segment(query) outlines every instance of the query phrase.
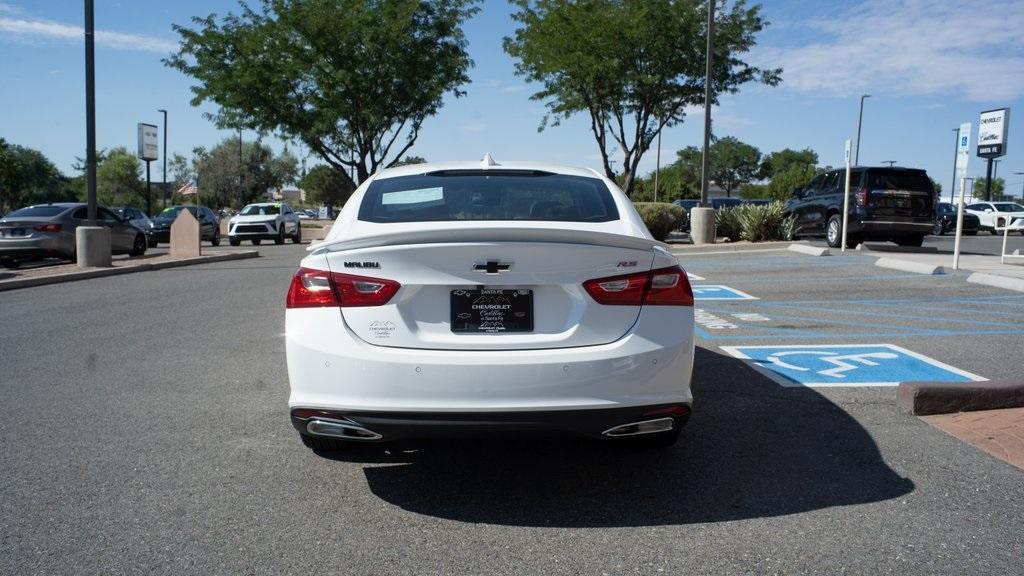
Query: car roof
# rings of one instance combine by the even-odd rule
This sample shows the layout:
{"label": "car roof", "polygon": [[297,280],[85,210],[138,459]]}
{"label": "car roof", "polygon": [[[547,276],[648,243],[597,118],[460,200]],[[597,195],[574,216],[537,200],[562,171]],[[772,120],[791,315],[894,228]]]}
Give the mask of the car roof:
{"label": "car roof", "polygon": [[493,163],[488,164],[483,161],[467,161],[433,162],[406,165],[382,170],[374,175],[374,179],[380,179],[405,176],[422,175],[428,172],[466,170],[492,170],[541,171],[564,175],[594,178],[601,175],[593,169],[549,163],[530,161],[497,161]]}

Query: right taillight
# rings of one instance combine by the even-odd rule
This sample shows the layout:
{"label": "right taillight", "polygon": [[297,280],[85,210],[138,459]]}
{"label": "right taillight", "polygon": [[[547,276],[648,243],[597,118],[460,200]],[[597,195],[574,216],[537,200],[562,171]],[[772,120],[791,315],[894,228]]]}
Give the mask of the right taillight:
{"label": "right taillight", "polygon": [[354,307],[379,306],[387,303],[398,291],[400,284],[392,280],[358,276],[305,268],[300,268],[293,277],[286,299],[286,308],[335,307]]}
{"label": "right taillight", "polygon": [[854,195],[857,206],[866,206],[868,202],[869,192],[867,188],[861,188],[856,191]]}
{"label": "right taillight", "polygon": [[693,306],[693,294],[685,272],[679,265],[646,272],[588,280],[583,285],[585,289],[596,302],[606,305],[658,305]]}

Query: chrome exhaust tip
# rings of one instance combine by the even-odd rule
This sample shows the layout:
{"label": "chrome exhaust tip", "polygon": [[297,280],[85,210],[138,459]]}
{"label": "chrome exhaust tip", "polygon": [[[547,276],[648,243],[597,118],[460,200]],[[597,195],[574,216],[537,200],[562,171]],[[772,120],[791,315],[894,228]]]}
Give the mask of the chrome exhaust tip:
{"label": "chrome exhaust tip", "polygon": [[623,437],[636,436],[671,431],[675,426],[675,420],[669,417],[655,419],[635,422],[619,425],[604,431],[602,434],[609,437]]}
{"label": "chrome exhaust tip", "polygon": [[375,441],[384,438],[381,434],[377,433],[349,420],[317,419],[311,419],[306,426],[306,430],[313,435],[347,440],[364,441]]}

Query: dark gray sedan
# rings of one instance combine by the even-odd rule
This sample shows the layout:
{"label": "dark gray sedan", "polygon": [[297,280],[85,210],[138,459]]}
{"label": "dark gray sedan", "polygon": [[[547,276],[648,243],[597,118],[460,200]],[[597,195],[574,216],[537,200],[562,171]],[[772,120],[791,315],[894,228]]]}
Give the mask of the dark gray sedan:
{"label": "dark gray sedan", "polygon": [[[86,224],[87,208],[85,203],[53,203],[30,206],[11,212],[0,220],[0,265],[7,268],[14,268],[27,261],[55,257],[76,260],[75,232],[78,226]],[[97,207],[97,225],[108,227],[111,231],[111,245],[113,254],[143,255],[147,247],[146,235],[143,231],[104,207]]]}

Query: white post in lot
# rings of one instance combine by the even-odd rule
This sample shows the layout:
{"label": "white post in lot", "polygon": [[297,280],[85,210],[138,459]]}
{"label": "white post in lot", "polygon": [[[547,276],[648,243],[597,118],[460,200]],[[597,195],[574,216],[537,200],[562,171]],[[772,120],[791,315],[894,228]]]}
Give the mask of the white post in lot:
{"label": "white post in lot", "polygon": [[849,204],[849,198],[851,178],[851,140],[847,139],[845,143],[845,166],[846,170],[845,177],[844,198],[843,207],[842,232],[841,251],[845,252],[847,248],[847,231]]}
{"label": "white post in lot", "polygon": [[958,271],[959,265],[960,245],[961,241],[963,224],[965,200],[966,176],[969,155],[969,151],[971,128],[971,123],[962,123],[959,132],[958,153],[956,165],[956,169],[960,179],[960,191],[957,209],[957,221],[954,248],[953,269]]}

